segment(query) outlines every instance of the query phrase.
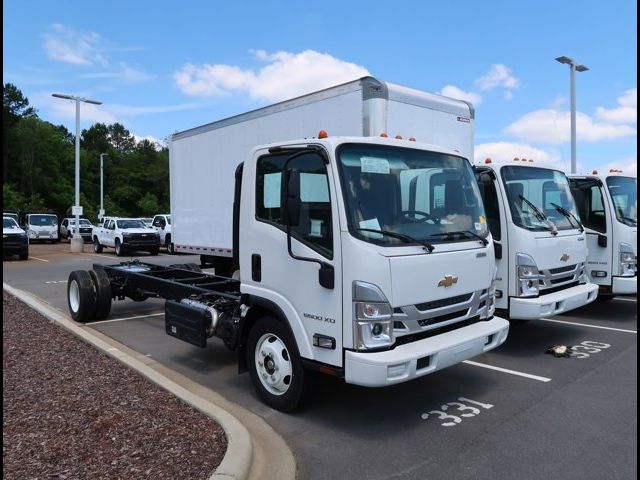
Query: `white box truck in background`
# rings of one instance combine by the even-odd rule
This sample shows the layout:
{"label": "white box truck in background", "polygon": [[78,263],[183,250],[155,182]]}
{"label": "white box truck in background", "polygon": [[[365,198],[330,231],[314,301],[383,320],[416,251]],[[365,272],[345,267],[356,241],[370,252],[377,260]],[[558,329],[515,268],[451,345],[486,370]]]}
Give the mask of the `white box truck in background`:
{"label": "white box truck in background", "polygon": [[513,162],[495,163],[489,159],[474,168],[484,203],[489,226],[495,245],[497,271],[496,284],[496,310],[511,320],[533,320],[564,313],[594,301],[599,287],[590,282],[586,273],[587,251],[586,233],[577,216],[577,212],[566,175],[558,170],[537,166],[533,160],[520,159],[516,157]]}
{"label": "white box truck in background", "polygon": [[576,201],[579,214],[587,233],[587,244],[589,252],[587,260],[587,272],[592,282],[599,286],[598,299],[607,300],[619,295],[637,295],[637,178],[627,175],[616,169],[612,169],[608,172],[599,172],[595,169],[591,174],[581,175],[575,174],[570,176],[571,189]]}
{"label": "white box truck in background", "polygon": [[[234,278],[200,273],[197,265],[163,266],[133,262],[110,266],[97,264],[91,272],[73,271],[68,282],[69,309],[74,320],[85,321],[108,314],[111,297],[140,299],[150,295],[166,298],[165,326],[167,334],[204,348],[212,335],[237,352],[241,371],[248,370],[259,397],[271,407],[286,411],[294,409],[301,398],[308,368],[339,377],[350,383],[374,388],[412,380],[493,349],[506,341],[509,322],[494,315],[494,252],[480,195],[469,159],[473,145],[473,110],[466,103],[365,78],[347,84],[174,135],[170,147],[170,162],[173,232],[176,249],[226,260]],[[396,133],[431,143],[391,138]]]}

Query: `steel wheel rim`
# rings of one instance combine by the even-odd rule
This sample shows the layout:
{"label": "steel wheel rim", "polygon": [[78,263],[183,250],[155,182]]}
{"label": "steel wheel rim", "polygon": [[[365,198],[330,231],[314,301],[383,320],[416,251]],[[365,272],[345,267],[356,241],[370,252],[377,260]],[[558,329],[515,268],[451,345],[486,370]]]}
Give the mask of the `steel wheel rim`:
{"label": "steel wheel rim", "polygon": [[98,253],[99,243],[97,239],[94,242],[94,250],[97,254]]}
{"label": "steel wheel rim", "polygon": [[78,312],[80,304],[80,297],[79,288],[78,284],[76,280],[72,280],[69,286],[69,302],[72,312]]}
{"label": "steel wheel rim", "polygon": [[276,335],[272,333],[266,333],[260,337],[256,345],[254,357],[256,370],[259,379],[264,388],[272,395],[280,396],[285,394],[290,389],[293,373],[290,354],[283,341]]}

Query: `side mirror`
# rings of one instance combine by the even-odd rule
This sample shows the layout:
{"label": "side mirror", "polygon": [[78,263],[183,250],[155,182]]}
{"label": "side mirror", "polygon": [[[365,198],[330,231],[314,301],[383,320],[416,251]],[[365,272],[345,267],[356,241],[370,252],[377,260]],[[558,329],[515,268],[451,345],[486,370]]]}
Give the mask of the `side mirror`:
{"label": "side mirror", "polygon": [[502,246],[500,243],[496,243],[494,240],[494,250],[495,258],[497,259],[501,259],[502,257]]}
{"label": "side mirror", "polygon": [[600,234],[598,234],[598,238],[597,243],[599,247],[601,247],[606,248],[608,243],[607,240],[607,236]]}
{"label": "side mirror", "polygon": [[301,205],[300,188],[300,170],[295,168],[285,170],[283,177],[281,197],[281,217],[284,224],[289,227],[294,227],[299,225],[299,221]]}

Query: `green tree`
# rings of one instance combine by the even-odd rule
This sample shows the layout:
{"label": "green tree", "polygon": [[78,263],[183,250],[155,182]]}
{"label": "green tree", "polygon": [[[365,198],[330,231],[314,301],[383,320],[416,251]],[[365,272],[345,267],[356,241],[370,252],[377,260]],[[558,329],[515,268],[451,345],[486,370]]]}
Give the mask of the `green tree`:
{"label": "green tree", "polygon": [[9,152],[8,134],[10,129],[16,125],[21,118],[35,116],[36,112],[29,104],[28,98],[23,96],[22,92],[14,85],[10,83],[5,83],[3,87],[3,185],[7,180],[7,175],[9,164],[8,152]]}

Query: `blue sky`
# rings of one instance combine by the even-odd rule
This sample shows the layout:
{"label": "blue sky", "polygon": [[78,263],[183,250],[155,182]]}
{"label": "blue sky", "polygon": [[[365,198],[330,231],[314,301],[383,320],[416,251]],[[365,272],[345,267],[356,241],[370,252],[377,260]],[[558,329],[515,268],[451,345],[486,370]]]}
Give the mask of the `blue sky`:
{"label": "blue sky", "polygon": [[578,161],[582,171],[605,165],[636,170],[637,152],[637,7],[635,1],[470,1],[444,2],[410,1],[293,2],[116,1],[104,2],[8,0],[4,2],[3,31],[3,81],[17,84],[45,120],[74,129],[74,105],[51,97],[52,92],[79,94],[104,101],[101,107],[82,106],[83,129],[97,121],[123,123],[135,136],[162,139],[175,131],[179,131],[369,73],[386,81],[471,100],[476,106],[476,158],[532,157],[567,168],[570,157],[569,128],[569,68],[554,61],[558,55],[567,55],[589,66],[591,70],[577,75],[578,131]]}

